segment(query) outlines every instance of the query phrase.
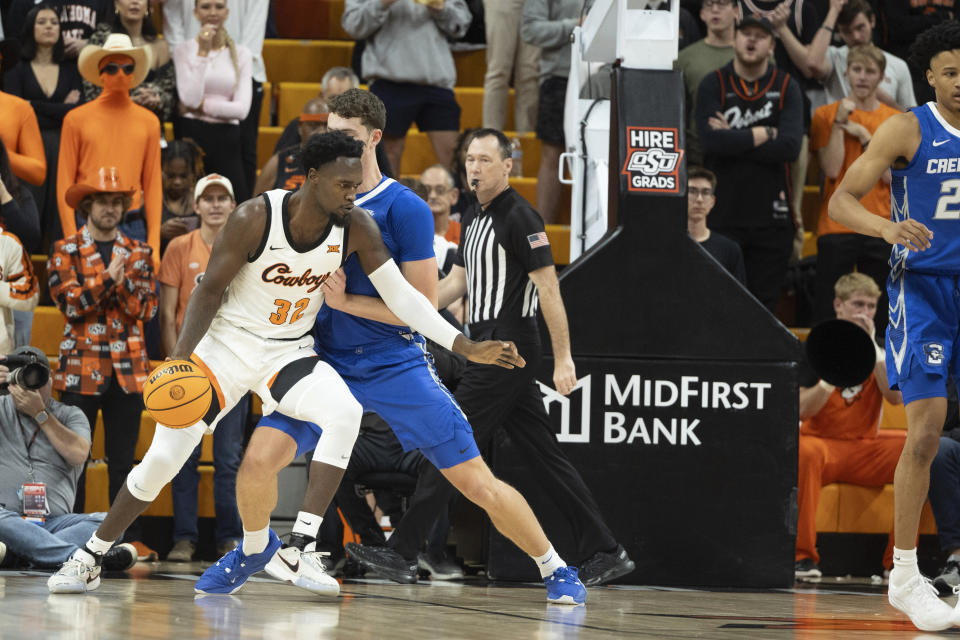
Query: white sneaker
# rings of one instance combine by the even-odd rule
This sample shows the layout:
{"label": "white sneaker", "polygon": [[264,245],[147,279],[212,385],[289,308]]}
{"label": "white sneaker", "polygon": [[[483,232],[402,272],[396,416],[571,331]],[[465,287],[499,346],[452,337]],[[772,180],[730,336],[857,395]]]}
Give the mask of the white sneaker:
{"label": "white sneaker", "polygon": [[947,603],[940,599],[937,590],[928,579],[918,573],[901,586],[895,586],[894,581],[890,581],[888,592],[888,598],[891,605],[908,616],[913,624],[922,631],[937,631],[946,629],[952,626],[954,611]]}
{"label": "white sneaker", "polygon": [[277,551],[265,568],[266,572],[273,577],[292,584],[317,594],[336,597],[339,593],[339,583],[325,571],[321,558],[322,552],[301,552],[297,547],[287,546]]}
{"label": "white sneaker", "polygon": [[97,589],[100,585],[101,566],[97,565],[90,566],[81,560],[72,557],[62,564],[59,570],[48,579],[48,588],[51,593],[83,593]]}

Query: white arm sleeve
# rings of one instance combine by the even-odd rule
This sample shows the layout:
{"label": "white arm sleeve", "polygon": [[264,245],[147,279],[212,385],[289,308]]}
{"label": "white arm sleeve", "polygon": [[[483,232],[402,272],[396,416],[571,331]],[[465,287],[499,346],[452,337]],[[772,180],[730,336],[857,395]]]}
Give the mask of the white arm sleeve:
{"label": "white arm sleeve", "polygon": [[393,260],[390,259],[367,276],[389,309],[403,322],[426,337],[451,351],[455,339],[461,333],[450,324],[434,309],[432,304],[415,288],[405,279]]}

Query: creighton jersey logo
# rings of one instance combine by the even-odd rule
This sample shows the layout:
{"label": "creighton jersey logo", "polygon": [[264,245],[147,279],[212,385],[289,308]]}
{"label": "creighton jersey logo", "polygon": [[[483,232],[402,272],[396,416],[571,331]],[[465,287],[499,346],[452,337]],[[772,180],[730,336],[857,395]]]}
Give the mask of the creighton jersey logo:
{"label": "creighton jersey logo", "polygon": [[928,343],[922,346],[926,357],[926,361],[928,365],[938,366],[943,364],[943,345],[938,343]]}

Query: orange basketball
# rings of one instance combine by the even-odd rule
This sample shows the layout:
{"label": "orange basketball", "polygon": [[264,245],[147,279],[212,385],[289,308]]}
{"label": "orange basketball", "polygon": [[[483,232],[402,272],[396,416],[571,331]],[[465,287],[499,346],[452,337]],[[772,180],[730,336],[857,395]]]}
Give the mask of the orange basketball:
{"label": "orange basketball", "polygon": [[203,372],[195,363],[185,360],[165,361],[150,373],[143,389],[144,406],[159,424],[173,428],[186,428],[200,421],[210,408],[213,390],[209,380]]}

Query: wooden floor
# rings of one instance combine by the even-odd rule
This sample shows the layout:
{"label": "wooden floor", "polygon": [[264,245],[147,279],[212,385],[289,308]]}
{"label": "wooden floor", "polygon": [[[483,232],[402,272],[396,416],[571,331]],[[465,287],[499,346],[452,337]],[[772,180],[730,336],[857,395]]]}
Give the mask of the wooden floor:
{"label": "wooden floor", "polygon": [[286,640],[313,638],[383,639],[392,640],[439,638],[524,639],[613,638],[819,639],[847,638],[914,639],[960,635],[960,628],[940,635],[917,632],[888,605],[881,585],[833,583],[762,592],[730,592],[629,587],[609,587],[590,590],[587,606],[571,607],[546,604],[542,586],[490,584],[480,580],[399,585],[376,580],[345,581],[339,598],[321,598],[268,578],[253,578],[239,595],[194,597],[192,586],[203,565],[155,563],[138,565],[128,573],[112,574],[95,593],[80,596],[48,594],[45,573],[0,571],[0,638],[62,639],[191,638],[264,638]]}

